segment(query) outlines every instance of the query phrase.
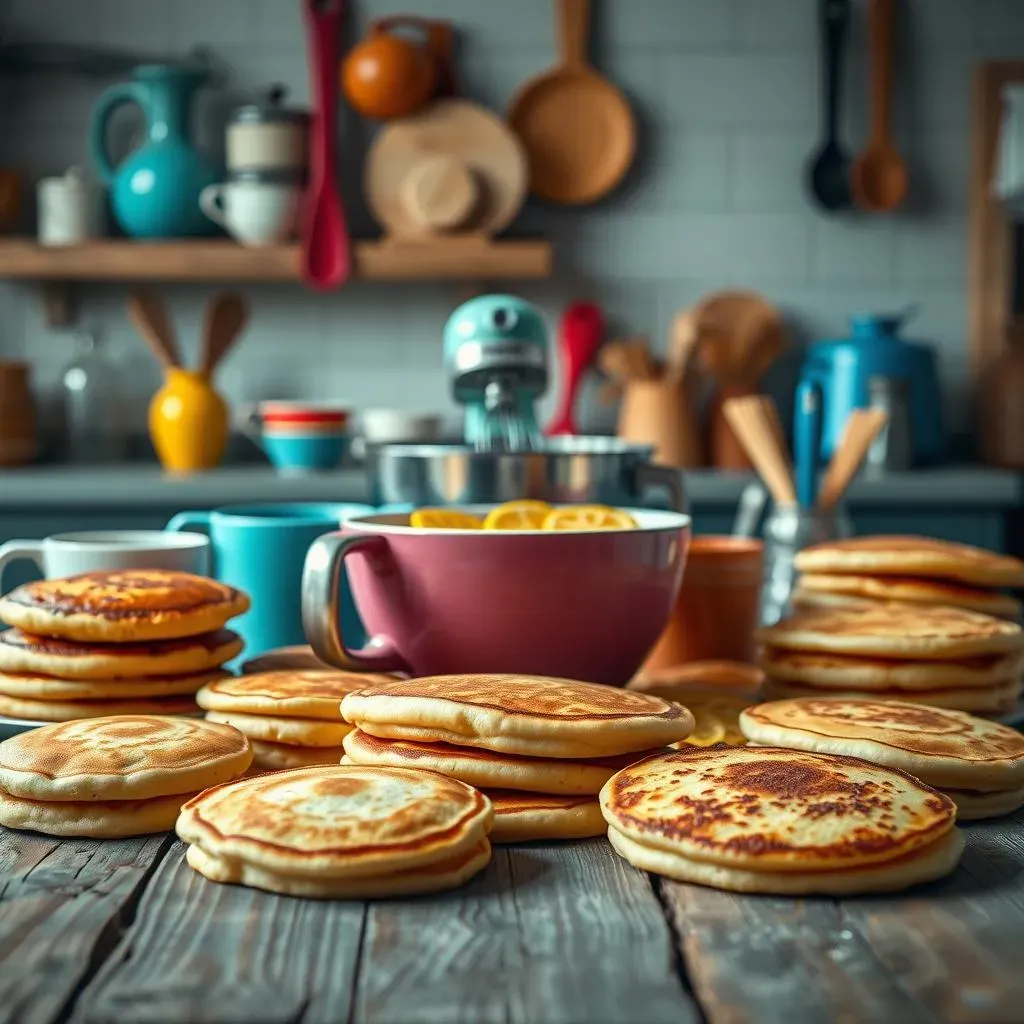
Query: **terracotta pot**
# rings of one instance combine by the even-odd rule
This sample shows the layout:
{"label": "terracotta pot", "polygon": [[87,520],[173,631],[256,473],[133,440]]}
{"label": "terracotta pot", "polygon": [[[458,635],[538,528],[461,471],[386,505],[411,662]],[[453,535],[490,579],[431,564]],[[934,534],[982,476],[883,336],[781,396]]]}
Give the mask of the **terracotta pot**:
{"label": "terracotta pot", "polygon": [[0,466],[18,466],[31,462],[38,455],[38,442],[35,404],[30,385],[30,368],[27,364],[18,362],[0,362]]}

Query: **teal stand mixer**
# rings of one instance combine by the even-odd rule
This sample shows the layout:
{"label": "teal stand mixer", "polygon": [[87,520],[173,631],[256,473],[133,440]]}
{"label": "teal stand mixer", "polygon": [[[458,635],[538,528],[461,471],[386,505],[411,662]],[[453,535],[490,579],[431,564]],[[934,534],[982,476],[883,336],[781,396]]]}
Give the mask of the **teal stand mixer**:
{"label": "teal stand mixer", "polygon": [[465,408],[464,440],[466,444],[479,451],[518,451],[536,449],[542,443],[542,434],[537,423],[535,403],[548,387],[549,337],[541,313],[532,305],[512,295],[486,295],[471,300],[456,308],[444,327],[444,364],[450,378],[454,400]]}

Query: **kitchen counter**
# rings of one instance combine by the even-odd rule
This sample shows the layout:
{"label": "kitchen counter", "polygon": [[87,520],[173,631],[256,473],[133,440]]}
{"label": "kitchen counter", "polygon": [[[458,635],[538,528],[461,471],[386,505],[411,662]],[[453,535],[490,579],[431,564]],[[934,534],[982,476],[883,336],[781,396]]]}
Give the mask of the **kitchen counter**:
{"label": "kitchen counter", "polygon": [[[333,473],[283,478],[264,465],[231,467],[185,477],[168,476],[149,463],[128,466],[87,468],[50,466],[0,471],[0,512],[28,510],[67,511],[78,509],[154,509],[174,511],[192,507],[208,508],[221,505],[254,502],[315,501],[365,501],[367,492],[365,479],[360,469],[346,469]],[[982,467],[956,467],[895,474],[883,480],[858,480],[851,488],[847,500],[851,506],[896,507],[918,506],[937,509],[1013,508],[1024,504],[1024,477],[1013,472]],[[686,474],[688,492],[693,506],[733,506],[751,476],[701,470]]]}

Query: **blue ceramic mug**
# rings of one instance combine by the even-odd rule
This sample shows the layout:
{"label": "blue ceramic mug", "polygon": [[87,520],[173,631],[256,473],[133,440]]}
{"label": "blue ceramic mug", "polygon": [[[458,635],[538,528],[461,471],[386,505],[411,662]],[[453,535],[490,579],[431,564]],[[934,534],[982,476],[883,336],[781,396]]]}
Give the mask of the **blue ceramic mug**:
{"label": "blue ceramic mug", "polygon": [[[249,594],[252,604],[250,611],[228,625],[243,637],[247,659],[274,648],[306,643],[301,614],[301,584],[307,548],[321,535],[338,530],[342,522],[350,517],[374,512],[372,507],[360,504],[292,503],[240,505],[205,511],[185,511],[174,516],[164,528],[173,531],[190,530],[209,533],[216,578]],[[341,623],[343,631],[353,629],[353,647],[365,645],[365,631],[359,618],[347,581],[343,578],[341,593]]]}

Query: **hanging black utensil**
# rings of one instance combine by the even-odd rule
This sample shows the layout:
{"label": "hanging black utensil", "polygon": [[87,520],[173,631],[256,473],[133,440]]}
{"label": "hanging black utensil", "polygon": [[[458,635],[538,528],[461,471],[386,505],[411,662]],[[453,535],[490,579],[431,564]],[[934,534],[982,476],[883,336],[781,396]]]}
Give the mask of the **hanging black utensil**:
{"label": "hanging black utensil", "polygon": [[850,158],[838,142],[838,122],[842,61],[850,10],[849,0],[820,0],[819,7],[821,20],[824,79],[824,138],[820,147],[809,160],[807,174],[808,189],[814,201],[824,210],[832,212],[847,208],[851,205],[850,182]]}

